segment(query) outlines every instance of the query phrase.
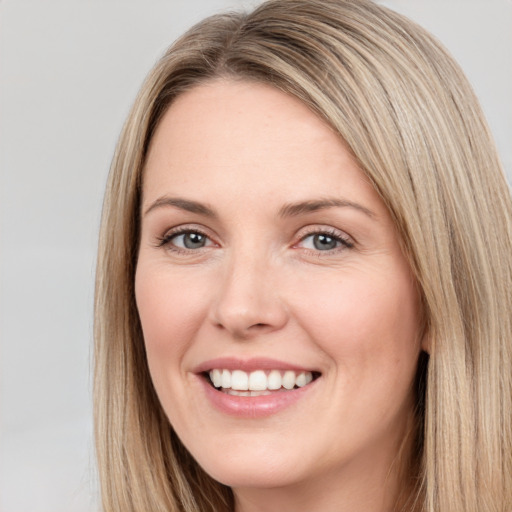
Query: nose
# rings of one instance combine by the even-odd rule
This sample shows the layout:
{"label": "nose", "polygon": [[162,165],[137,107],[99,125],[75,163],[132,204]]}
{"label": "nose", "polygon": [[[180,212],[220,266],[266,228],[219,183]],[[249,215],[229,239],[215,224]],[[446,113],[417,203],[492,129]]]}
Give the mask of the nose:
{"label": "nose", "polygon": [[215,326],[228,332],[235,339],[239,340],[250,339],[263,334],[279,330],[285,326],[288,320],[288,314],[279,285],[278,269],[273,268],[267,257],[240,255],[233,257],[222,271],[222,279],[220,284],[211,309],[211,319]]}

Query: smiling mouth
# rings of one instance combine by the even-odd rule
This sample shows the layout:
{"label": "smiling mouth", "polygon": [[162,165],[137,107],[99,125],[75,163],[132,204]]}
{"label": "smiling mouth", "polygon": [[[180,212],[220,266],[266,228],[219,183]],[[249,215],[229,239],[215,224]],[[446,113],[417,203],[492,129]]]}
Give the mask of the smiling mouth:
{"label": "smiling mouth", "polygon": [[291,370],[282,371],[278,370],[257,370],[250,372],[246,372],[242,370],[213,369],[204,373],[205,378],[217,390],[230,395],[239,396],[260,396],[269,395],[278,392],[284,392],[304,387],[317,379],[321,375],[317,372],[303,371],[298,372]]}

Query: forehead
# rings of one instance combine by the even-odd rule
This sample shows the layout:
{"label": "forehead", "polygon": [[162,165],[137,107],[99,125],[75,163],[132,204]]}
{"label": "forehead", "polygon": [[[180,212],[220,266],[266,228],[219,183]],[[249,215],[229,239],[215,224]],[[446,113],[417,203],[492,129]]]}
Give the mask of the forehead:
{"label": "forehead", "polygon": [[296,98],[268,85],[243,81],[219,80],[197,86],[178,97],[165,113],[152,139],[145,168],[144,185],[144,202],[164,193],[195,195],[194,199],[205,200],[204,195],[214,196],[229,191],[233,196],[248,195],[270,198],[286,195],[288,200],[305,200],[312,194],[345,196],[350,193],[358,195],[360,199],[375,201],[376,194],[339,135],[318,116]]}
{"label": "forehead", "polygon": [[177,97],[163,116],[151,141],[148,162],[157,153],[178,151],[176,156],[190,149],[196,152],[199,146],[203,148],[198,157],[206,154],[217,157],[224,155],[229,159],[225,150],[231,147],[231,153],[241,153],[254,147],[260,148],[262,158],[264,150],[286,150],[300,148],[305,140],[309,144],[329,141],[337,145],[342,145],[342,141],[333,130],[307,107],[296,98],[268,85],[254,82],[220,79],[199,85]]}

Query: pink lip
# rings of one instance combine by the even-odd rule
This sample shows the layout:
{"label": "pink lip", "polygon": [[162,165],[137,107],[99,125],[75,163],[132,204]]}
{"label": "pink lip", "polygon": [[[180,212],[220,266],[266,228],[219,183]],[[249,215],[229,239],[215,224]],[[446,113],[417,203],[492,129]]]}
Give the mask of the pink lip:
{"label": "pink lip", "polygon": [[229,357],[223,357],[210,360],[203,362],[193,369],[193,373],[201,373],[209,371],[213,369],[241,370],[248,372],[259,370],[270,370],[274,369],[279,370],[290,370],[298,372],[310,371],[314,371],[314,370],[278,360],[267,358],[252,358],[247,360]]}
{"label": "pink lip", "polygon": [[218,410],[225,414],[242,418],[249,418],[253,419],[266,417],[279,412],[306,397],[316,387],[317,379],[301,388],[285,391],[274,392],[268,395],[250,397],[229,395],[214,388],[203,374],[213,369],[242,370],[248,372],[259,370],[290,370],[298,372],[305,371],[315,371],[303,367],[278,360],[266,358],[253,358],[246,360],[229,357],[224,357],[206,361],[195,367],[193,371],[196,375],[209,402]]}
{"label": "pink lip", "polygon": [[306,397],[315,386],[316,380],[304,387],[287,391],[283,391],[275,392],[270,395],[266,395],[250,397],[229,395],[214,388],[204,377],[199,375],[206,397],[216,409],[228,415],[243,418],[249,418],[254,419],[266,417],[277,413]]}

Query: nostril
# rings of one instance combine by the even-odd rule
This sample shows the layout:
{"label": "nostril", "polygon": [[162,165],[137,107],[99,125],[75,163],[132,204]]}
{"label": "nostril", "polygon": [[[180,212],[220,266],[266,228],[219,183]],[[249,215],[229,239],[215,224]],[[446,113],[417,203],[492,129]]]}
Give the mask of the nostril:
{"label": "nostril", "polygon": [[258,323],[251,325],[248,329],[248,331],[263,331],[272,326],[268,326],[270,325],[266,323]]}

